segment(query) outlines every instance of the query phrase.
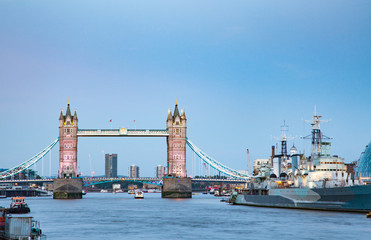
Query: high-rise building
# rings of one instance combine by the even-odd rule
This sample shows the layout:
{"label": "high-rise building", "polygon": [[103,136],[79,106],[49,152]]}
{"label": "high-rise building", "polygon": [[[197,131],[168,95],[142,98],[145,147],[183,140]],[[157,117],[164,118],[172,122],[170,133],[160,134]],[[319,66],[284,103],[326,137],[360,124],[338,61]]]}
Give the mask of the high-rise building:
{"label": "high-rise building", "polygon": [[129,177],[132,178],[139,178],[139,167],[134,164],[134,165],[129,166]]}
{"label": "high-rise building", "polygon": [[161,165],[157,165],[159,166],[156,166],[155,171],[155,177],[158,178],[162,178],[164,176],[165,172],[165,167]]}
{"label": "high-rise building", "polygon": [[105,177],[108,178],[116,178],[117,176],[117,154],[105,154]]}

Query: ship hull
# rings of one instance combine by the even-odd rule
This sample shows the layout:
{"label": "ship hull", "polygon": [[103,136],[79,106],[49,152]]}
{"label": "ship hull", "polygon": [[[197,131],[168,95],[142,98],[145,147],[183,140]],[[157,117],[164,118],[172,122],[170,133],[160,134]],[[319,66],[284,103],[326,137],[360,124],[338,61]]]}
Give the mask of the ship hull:
{"label": "ship hull", "polygon": [[358,185],[358,186],[327,188],[315,188],[311,189],[307,188],[295,188],[271,189],[266,192],[258,190],[240,193],[236,196],[232,197],[232,203],[239,205],[259,206],[264,207],[293,208],[337,211],[360,212],[371,212],[371,185]]}

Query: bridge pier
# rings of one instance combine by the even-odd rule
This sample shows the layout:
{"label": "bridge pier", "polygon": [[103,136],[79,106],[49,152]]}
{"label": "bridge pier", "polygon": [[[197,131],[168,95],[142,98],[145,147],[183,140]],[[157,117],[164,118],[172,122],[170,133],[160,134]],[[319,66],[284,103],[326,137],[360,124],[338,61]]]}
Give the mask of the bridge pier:
{"label": "bridge pier", "polygon": [[192,198],[192,179],[190,178],[169,177],[168,177],[164,177],[163,180],[162,195],[161,193],[162,198]]}
{"label": "bridge pier", "polygon": [[54,179],[53,184],[54,182],[53,199],[82,199],[82,189],[83,183],[81,178],[57,178],[59,179]]}

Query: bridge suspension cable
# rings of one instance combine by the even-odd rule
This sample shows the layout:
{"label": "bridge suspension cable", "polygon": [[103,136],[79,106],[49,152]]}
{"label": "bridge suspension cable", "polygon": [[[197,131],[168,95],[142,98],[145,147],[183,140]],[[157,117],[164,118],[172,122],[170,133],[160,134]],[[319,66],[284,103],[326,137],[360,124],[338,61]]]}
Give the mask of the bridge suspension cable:
{"label": "bridge suspension cable", "polygon": [[221,172],[226,175],[235,178],[244,179],[248,179],[251,177],[250,176],[239,172],[235,170],[230,168],[223,164],[215,160],[202,151],[202,150],[195,145],[187,138],[187,144],[191,149],[194,152],[207,164],[218,171]]}
{"label": "bridge suspension cable", "polygon": [[48,146],[40,152],[28,160],[12,168],[7,170],[0,173],[0,179],[6,178],[12,176],[25,170],[26,169],[27,169],[33,165],[41,159],[58,143],[59,139],[57,139],[54,141]]}

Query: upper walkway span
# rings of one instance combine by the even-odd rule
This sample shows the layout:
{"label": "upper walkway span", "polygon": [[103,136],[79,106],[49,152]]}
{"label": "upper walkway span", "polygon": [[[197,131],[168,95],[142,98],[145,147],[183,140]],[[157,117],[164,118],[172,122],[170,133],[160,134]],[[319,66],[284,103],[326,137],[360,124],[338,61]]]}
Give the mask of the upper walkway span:
{"label": "upper walkway span", "polygon": [[77,136],[78,137],[165,137],[169,136],[169,134],[168,130],[156,129],[78,129]]}

